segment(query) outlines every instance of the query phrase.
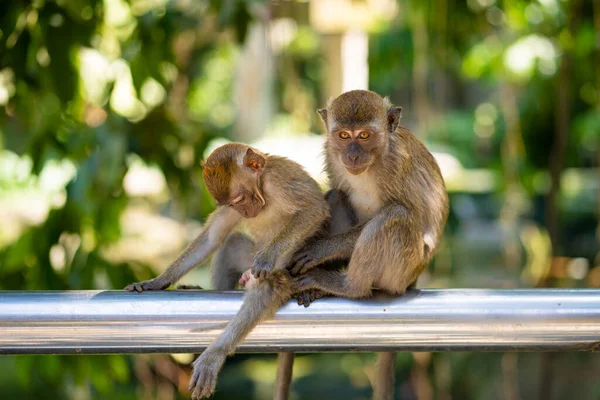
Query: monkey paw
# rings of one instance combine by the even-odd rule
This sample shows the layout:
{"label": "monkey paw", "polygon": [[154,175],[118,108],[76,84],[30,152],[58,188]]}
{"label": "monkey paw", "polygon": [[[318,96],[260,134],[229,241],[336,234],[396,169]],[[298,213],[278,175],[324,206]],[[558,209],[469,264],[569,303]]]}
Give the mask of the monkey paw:
{"label": "monkey paw", "polygon": [[144,291],[163,290],[171,285],[155,279],[151,279],[153,280],[144,281],[128,285],[123,289],[130,292],[135,291],[140,293]]}
{"label": "monkey paw", "polygon": [[263,252],[259,252],[254,259],[253,265],[251,268],[252,273],[256,279],[265,279],[269,274],[273,267],[274,263],[269,260],[267,254]]}
{"label": "monkey paw", "polygon": [[310,289],[312,290],[308,290],[301,293],[297,296],[297,301],[298,305],[304,305],[304,307],[308,307],[314,300],[321,298],[326,294],[321,291],[322,290],[314,289]]}
{"label": "monkey paw", "polygon": [[320,258],[316,256],[316,251],[309,247],[300,251],[294,255],[290,263],[286,268],[289,270],[291,275],[294,276],[301,275],[305,273],[316,266],[321,263]]}
{"label": "monkey paw", "polygon": [[189,386],[189,390],[192,391],[192,399],[197,400],[209,397],[214,393],[216,385],[218,373],[224,363],[225,357],[206,350],[206,351],[193,362],[193,371]]}

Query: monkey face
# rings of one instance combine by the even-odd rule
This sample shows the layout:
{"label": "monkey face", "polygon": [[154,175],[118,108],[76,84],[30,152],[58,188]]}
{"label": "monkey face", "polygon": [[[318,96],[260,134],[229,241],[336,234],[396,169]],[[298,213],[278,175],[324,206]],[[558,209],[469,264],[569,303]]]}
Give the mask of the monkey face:
{"label": "monkey face", "polygon": [[266,162],[266,157],[245,145],[237,143],[230,143],[218,148],[209,156],[204,164],[204,178],[207,189],[220,206],[231,206],[244,217],[249,218],[255,217],[260,213],[266,202],[262,194],[260,179]]}
{"label": "monkey face", "polygon": [[345,93],[330,101],[327,108],[318,110],[319,114],[324,122],[329,134],[329,150],[337,156],[348,173],[355,175],[363,173],[380,158],[381,154],[385,152],[388,146],[390,137],[396,130],[401,113],[401,107],[392,107],[388,99],[384,98],[373,92],[362,90],[353,90]]}
{"label": "monkey face", "polygon": [[240,193],[229,201],[229,205],[246,218],[254,218],[261,212],[265,204],[265,201],[259,189],[255,188],[254,190],[243,189],[232,193]]}
{"label": "monkey face", "polygon": [[347,172],[353,175],[357,175],[363,173],[373,164],[377,157],[383,144],[383,135],[372,128],[365,129],[361,128],[357,129],[339,129],[331,133],[330,140]]}

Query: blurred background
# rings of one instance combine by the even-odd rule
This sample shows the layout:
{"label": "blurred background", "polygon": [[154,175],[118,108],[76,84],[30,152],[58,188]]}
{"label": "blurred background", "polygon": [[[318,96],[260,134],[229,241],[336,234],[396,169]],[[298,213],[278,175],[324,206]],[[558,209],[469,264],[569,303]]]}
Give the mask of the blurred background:
{"label": "blurred background", "polygon": [[[202,182],[200,162],[215,146],[234,140],[255,144],[260,150],[288,156],[302,163],[326,188],[321,161],[322,127],[315,110],[345,90],[370,88],[404,107],[402,123],[426,143],[441,165],[451,200],[451,212],[442,249],[420,280],[420,287],[516,288],[521,287],[600,288],[599,218],[600,164],[600,0],[466,0],[283,0],[279,1],[221,0],[4,0],[0,6],[0,290],[46,290],[120,289],[130,282],[151,278],[161,272],[198,232],[214,205]],[[592,354],[399,353],[396,399],[600,399],[600,359]],[[186,399],[191,355],[0,357],[0,391],[6,399]],[[368,399],[374,354],[310,354],[297,357],[292,399]],[[222,373],[215,399],[270,399],[276,364],[275,355],[239,355],[229,359]],[[208,268],[197,268],[184,281],[208,286]]]}

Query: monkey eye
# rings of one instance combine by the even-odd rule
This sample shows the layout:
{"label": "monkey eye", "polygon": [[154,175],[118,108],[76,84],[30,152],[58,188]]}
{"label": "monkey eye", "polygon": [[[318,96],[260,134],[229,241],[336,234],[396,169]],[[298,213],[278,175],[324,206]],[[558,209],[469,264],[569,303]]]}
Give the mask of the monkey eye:
{"label": "monkey eye", "polygon": [[342,139],[348,139],[350,138],[350,134],[347,132],[344,131],[339,133],[339,137]]}
{"label": "monkey eye", "polygon": [[368,139],[370,137],[370,133],[364,131],[360,133],[358,137],[361,139]]}

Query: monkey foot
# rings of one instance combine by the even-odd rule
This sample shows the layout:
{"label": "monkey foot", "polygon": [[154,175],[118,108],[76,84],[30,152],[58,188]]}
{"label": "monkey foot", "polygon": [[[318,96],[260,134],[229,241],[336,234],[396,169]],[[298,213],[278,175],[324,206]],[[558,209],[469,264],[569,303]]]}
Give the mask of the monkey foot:
{"label": "monkey foot", "polygon": [[132,292],[133,291],[139,292],[157,290],[161,290],[165,289],[171,285],[169,284],[165,284],[159,281],[152,279],[154,280],[150,280],[131,284],[126,286],[124,290]]}
{"label": "monkey foot", "polygon": [[246,289],[250,289],[254,287],[255,287],[258,282],[258,280],[252,273],[251,269],[249,269],[244,272],[239,280],[239,284]]}
{"label": "monkey foot", "polygon": [[203,290],[203,288],[201,286],[197,285],[189,285],[181,284],[183,285],[178,285],[177,288],[179,290]]}
{"label": "monkey foot", "polygon": [[193,372],[189,386],[189,390],[192,391],[192,400],[197,400],[210,397],[214,393],[216,385],[218,373],[225,359],[226,358],[214,354],[206,350],[202,355],[195,360],[193,364]]}
{"label": "monkey foot", "polygon": [[325,295],[321,290],[315,289],[310,289],[312,290],[308,290],[301,293],[297,296],[297,301],[298,305],[304,305],[304,307],[308,307],[314,300],[321,298]]}

